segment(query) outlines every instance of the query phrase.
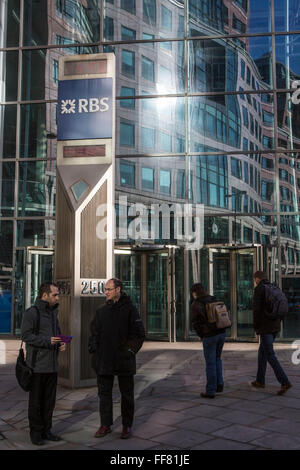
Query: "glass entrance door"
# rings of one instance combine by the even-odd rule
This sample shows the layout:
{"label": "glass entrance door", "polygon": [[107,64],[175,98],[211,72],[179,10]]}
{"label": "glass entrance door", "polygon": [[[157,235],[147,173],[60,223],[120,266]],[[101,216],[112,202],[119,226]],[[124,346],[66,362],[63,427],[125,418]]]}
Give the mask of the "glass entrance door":
{"label": "glass entrance door", "polygon": [[53,278],[53,256],[54,252],[51,250],[39,248],[37,249],[28,248],[26,256],[26,293],[25,308],[29,308],[34,303],[36,298],[38,294],[39,287],[42,283],[47,282],[52,282]]}
{"label": "glass entrance door", "polygon": [[147,254],[146,261],[146,266],[147,286],[146,290],[147,330],[147,336],[161,338],[161,339],[168,338],[169,325],[168,296],[168,263],[169,259],[167,251],[160,253],[155,253]]}
{"label": "glass entrance door", "polygon": [[232,328],[227,330],[227,335],[233,339],[254,339],[255,335],[253,329],[252,308],[253,291],[254,287],[253,282],[253,274],[256,268],[255,248],[243,249],[219,249],[211,248],[209,258],[209,279],[210,293],[216,296],[217,299],[223,301],[226,305],[232,318]]}
{"label": "glass entrance door", "polygon": [[242,250],[236,252],[236,282],[237,316],[237,337],[242,339],[249,338],[254,338],[255,336],[253,328],[253,317],[252,304],[254,284],[253,285],[254,262],[254,250]]}
{"label": "glass entrance door", "polygon": [[170,295],[170,289],[169,252],[161,250],[145,251],[119,249],[115,249],[115,270],[116,276],[122,280],[125,292],[129,295],[139,311],[145,327],[147,338],[166,340],[170,339],[170,304],[171,300]]}

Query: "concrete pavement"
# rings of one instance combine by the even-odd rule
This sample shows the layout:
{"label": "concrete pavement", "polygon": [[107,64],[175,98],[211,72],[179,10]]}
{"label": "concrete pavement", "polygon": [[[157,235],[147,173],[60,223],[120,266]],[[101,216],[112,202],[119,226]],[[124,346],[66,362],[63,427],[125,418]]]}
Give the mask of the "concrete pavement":
{"label": "concrete pavement", "polygon": [[[218,394],[214,400],[200,398],[200,392],[205,390],[205,369],[201,342],[179,343],[146,342],[137,357],[137,374],[135,380],[136,410],[132,439],[120,440],[121,427],[120,403],[117,379],[114,386],[114,413],[115,421],[112,433],[99,440],[93,437],[99,426],[97,387],[74,390],[58,387],[56,408],[54,414],[53,431],[60,434],[64,440],[58,443],[49,443],[41,448],[31,444],[28,431],[27,408],[28,395],[19,388],[14,375],[14,367],[20,342],[15,340],[5,340],[6,364],[0,364],[0,450],[50,449],[57,450],[165,450],[201,450],[300,449],[300,365],[293,365],[291,358],[294,351],[289,344],[275,344],[275,350],[293,386],[284,396],[276,396],[279,386],[271,368],[268,366],[265,389],[255,390],[248,383],[255,379],[258,345],[249,343],[225,343],[223,361],[225,387],[223,394]],[[0,363],[4,362],[2,353]]]}

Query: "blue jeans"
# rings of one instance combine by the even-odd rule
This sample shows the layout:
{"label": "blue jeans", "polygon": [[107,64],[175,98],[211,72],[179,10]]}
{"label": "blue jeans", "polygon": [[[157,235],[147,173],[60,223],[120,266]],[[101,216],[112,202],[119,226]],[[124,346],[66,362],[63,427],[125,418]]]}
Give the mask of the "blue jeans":
{"label": "blue jeans", "polygon": [[209,395],[215,395],[217,387],[217,385],[224,385],[222,371],[222,363],[221,356],[224,343],[225,343],[226,333],[222,333],[212,337],[203,338],[203,347],[204,355],[206,363],[206,378],[207,376],[206,393]]}
{"label": "blue jeans", "polygon": [[278,360],[275,354],[273,347],[273,343],[276,337],[276,333],[274,334],[260,334],[260,344],[258,352],[258,367],[257,376],[256,380],[261,384],[265,384],[265,377],[267,365],[268,361],[271,366],[279,383],[282,385],[286,385],[289,381]]}

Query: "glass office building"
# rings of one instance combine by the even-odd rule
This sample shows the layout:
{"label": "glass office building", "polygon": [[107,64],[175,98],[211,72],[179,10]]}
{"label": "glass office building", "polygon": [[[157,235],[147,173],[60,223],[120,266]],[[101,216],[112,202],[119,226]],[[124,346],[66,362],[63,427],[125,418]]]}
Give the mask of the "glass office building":
{"label": "glass office building", "polygon": [[[0,334],[18,335],[24,309],[33,302],[39,282],[52,279],[55,244],[57,101],[58,59],[63,55],[114,52],[116,57],[116,211],[115,274],[123,280],[127,291],[141,311],[148,338],[166,340],[187,340],[195,338],[189,320],[189,290],[192,283],[200,280],[210,293],[225,301],[230,311],[233,323],[228,335],[230,339],[255,341],[252,322],[253,271],[264,269],[271,281],[278,282],[288,296],[291,311],[283,323],[281,340],[298,339],[300,330],[300,211],[300,6],[297,0],[0,0]],[[202,248],[191,249],[176,234],[172,208],[175,204],[205,207],[202,225],[204,239]],[[170,208],[170,230],[166,238],[163,228],[164,220],[158,215],[158,229],[153,236],[142,235],[139,240],[132,238],[129,230],[121,231],[125,218],[129,226],[135,218],[132,208],[136,203],[143,204],[144,216],[151,232],[151,216],[155,204]]]}

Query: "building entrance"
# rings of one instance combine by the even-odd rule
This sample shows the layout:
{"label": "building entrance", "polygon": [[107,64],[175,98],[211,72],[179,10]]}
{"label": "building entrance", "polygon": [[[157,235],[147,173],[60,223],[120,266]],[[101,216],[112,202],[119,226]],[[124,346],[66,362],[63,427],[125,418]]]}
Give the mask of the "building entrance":
{"label": "building entrance", "polygon": [[255,338],[253,327],[252,314],[253,282],[253,274],[256,269],[256,248],[244,249],[219,249],[209,248],[209,287],[210,293],[216,296],[219,300],[223,300],[230,311],[232,322],[231,330],[227,330],[227,334],[230,338],[238,340],[240,339],[247,340]]}
{"label": "building entrance", "polygon": [[26,256],[26,289],[25,308],[29,308],[32,304],[33,305],[38,294],[39,287],[42,283],[47,282],[52,282],[53,264],[53,257],[54,253],[53,250],[46,249],[40,248],[28,248]]}
{"label": "building entrance", "polygon": [[209,247],[190,254],[178,248],[150,250],[141,249],[133,250],[115,249],[115,274],[123,281],[125,290],[139,310],[145,327],[148,339],[172,341],[187,339],[195,334],[189,322],[190,299],[189,290],[191,285],[195,282],[203,282],[210,294],[225,302],[230,312],[232,320],[232,327],[227,330],[227,337],[233,340],[255,340],[252,318],[253,274],[257,267],[257,248],[219,248]]}
{"label": "building entrance", "polygon": [[162,250],[145,250],[141,251],[119,250],[115,250],[116,274],[124,283],[124,289],[128,294],[139,310],[146,330],[147,338],[161,340],[176,341],[176,324],[175,277],[175,258],[173,249],[166,249]]}

